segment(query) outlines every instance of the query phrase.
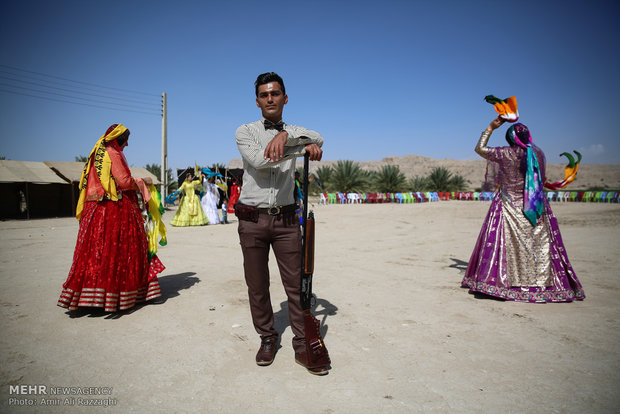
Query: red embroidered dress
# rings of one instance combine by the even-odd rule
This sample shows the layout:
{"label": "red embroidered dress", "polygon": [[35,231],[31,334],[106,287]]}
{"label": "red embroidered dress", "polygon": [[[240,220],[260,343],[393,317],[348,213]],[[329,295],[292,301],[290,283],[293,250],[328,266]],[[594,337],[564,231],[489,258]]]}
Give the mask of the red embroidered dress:
{"label": "red embroidered dress", "polygon": [[240,195],[241,187],[235,182],[237,181],[233,181],[233,183],[231,187],[230,197],[227,209],[227,212],[233,214],[234,212],[234,206],[238,201]]}
{"label": "red embroidered dress", "polygon": [[89,168],[86,191],[86,199],[81,215],[79,231],[72,266],[57,305],[75,311],[79,306],[104,307],[105,311],[112,312],[131,308],[138,302],[152,299],[161,296],[157,275],[165,268],[155,254],[149,261],[147,237],[136,194],[137,189],[122,151],[117,142],[113,140],[104,144],[111,161],[110,173],[117,187],[118,201],[113,201],[105,194],[95,168]]}

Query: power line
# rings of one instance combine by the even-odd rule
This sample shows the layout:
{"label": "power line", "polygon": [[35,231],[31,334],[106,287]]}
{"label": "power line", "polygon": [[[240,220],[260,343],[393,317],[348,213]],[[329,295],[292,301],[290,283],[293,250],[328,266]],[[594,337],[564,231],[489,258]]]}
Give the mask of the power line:
{"label": "power line", "polygon": [[37,89],[13,85],[7,85],[0,82],[0,86],[22,89],[32,92],[42,93],[51,95],[64,97],[68,98],[81,100],[89,102],[99,103],[112,105],[144,110],[149,110],[150,108],[141,107],[141,106],[122,104],[124,103],[111,102],[96,100],[69,95]]}
{"label": "power line", "polygon": [[144,95],[149,96],[155,96],[160,97],[159,94],[148,93],[140,91],[130,90],[112,87],[106,86],[85,82],[77,81],[70,79],[38,72],[28,70],[14,67],[8,65],[0,64],[0,67],[2,67],[21,72],[25,72],[48,77],[76,83],[84,85],[94,86],[99,88],[110,89],[119,91],[127,93],[132,93]]}
{"label": "power line", "polygon": [[[79,92],[69,89],[54,87],[34,82],[21,81],[17,81],[23,83],[32,85],[41,86],[45,88],[54,89],[65,91],[76,94],[83,94],[89,96],[94,96],[113,100],[116,102],[103,102],[106,103],[110,103],[117,104],[117,101],[133,103],[131,102],[143,103],[140,101],[121,99],[117,99],[113,97],[102,95]],[[28,88],[23,86],[8,84],[0,83],[0,85],[16,88],[29,90],[38,92],[58,95],[77,99],[97,101],[90,98],[83,98],[83,97],[67,95],[51,91],[42,90],[33,88]],[[151,103],[146,105],[156,106],[152,108],[146,107],[139,105],[134,105],[130,104],[125,106],[131,106],[138,107],[142,109],[155,109],[160,106],[156,104]],[[16,80],[15,79],[7,78],[0,75],[0,79]]]}
{"label": "power line", "polygon": [[[86,92],[77,91],[73,89],[63,88],[40,83],[23,80],[4,76],[0,75],[0,79],[4,79],[37,86],[41,86],[47,88],[60,90],[75,93],[86,95],[113,99],[117,100],[121,100],[129,102],[140,103],[150,105],[156,105],[152,102],[150,102],[139,100],[123,98],[119,98],[118,96],[114,96],[95,94],[90,93]],[[0,72],[4,72],[1,69]]]}
{"label": "power line", "polygon": [[8,90],[0,89],[0,92],[12,93],[13,94],[31,97],[47,100],[85,106],[100,108],[114,110],[126,112],[130,112],[141,113],[151,115],[155,115],[160,116],[160,113],[140,111],[136,110],[116,108],[90,104],[86,103],[73,102],[64,100],[47,97],[40,96],[17,92]]}
{"label": "power line", "polygon": [[[13,77],[0,76],[0,78],[14,82],[67,92],[75,95],[68,95],[52,91],[17,85],[0,83],[0,86],[55,96],[55,98],[12,90],[1,89],[1,91],[13,94],[66,103],[122,111],[126,111],[160,116],[162,112],[156,113],[155,108],[148,107],[148,105],[156,105],[161,109],[161,103],[153,103],[138,99],[134,96],[130,97],[119,96],[115,92],[115,96],[97,94],[81,91],[88,90],[103,93],[113,90],[131,94],[138,94],[146,96],[160,96],[155,94],[104,86],[70,79],[47,74],[13,67],[8,65],[0,64],[0,68],[7,68],[9,71],[0,69],[0,73],[8,74]],[[82,85],[88,85],[103,89],[103,91],[86,87],[60,83],[54,79],[59,79],[63,82],[71,82]],[[107,99],[111,99],[115,102],[110,102],[103,100],[91,99],[92,96]],[[87,102],[77,102],[57,98],[61,97]],[[53,79],[40,79],[40,76],[48,77]],[[36,74],[38,78],[28,74]],[[83,90],[75,90],[76,87]],[[18,73],[10,72],[17,71]]]}
{"label": "power line", "polygon": [[[105,95],[93,94],[74,89],[66,89],[69,88],[74,88],[74,85],[67,85],[54,80],[42,79],[31,77],[29,75],[17,74],[0,69],[0,73],[8,74],[12,76],[23,76],[24,78],[46,83],[44,84],[27,80],[19,79],[0,75],[1,78],[22,83],[26,83],[53,89],[63,90],[75,93],[94,96],[108,97],[112,97],[113,99],[120,100],[130,101],[138,103],[143,103],[148,105],[152,105],[153,101],[147,101],[124,97],[118,94],[113,96]],[[79,86],[80,89],[102,93],[100,92],[106,93],[103,90]],[[59,86],[52,86],[57,85]]]}

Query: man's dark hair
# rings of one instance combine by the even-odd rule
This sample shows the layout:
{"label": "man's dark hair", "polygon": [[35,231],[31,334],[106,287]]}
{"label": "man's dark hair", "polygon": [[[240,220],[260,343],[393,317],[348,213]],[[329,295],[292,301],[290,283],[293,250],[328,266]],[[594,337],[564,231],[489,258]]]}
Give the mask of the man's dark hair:
{"label": "man's dark hair", "polygon": [[261,74],[256,78],[255,84],[255,93],[258,98],[258,89],[260,85],[266,84],[272,82],[277,82],[280,84],[281,88],[283,94],[286,94],[285,89],[284,83],[282,79],[279,75],[274,72],[269,72]]}

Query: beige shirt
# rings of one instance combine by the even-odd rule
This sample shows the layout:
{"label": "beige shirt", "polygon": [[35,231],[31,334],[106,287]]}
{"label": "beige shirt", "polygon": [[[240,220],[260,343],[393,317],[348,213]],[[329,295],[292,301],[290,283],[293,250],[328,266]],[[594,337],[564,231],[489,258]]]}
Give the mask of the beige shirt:
{"label": "beige shirt", "polygon": [[242,125],[236,130],[236,142],[243,160],[244,173],[243,178],[243,184],[239,201],[244,204],[255,206],[262,208],[294,204],[294,177],[296,158],[305,155],[305,145],[312,143],[322,146],[323,138],[319,133],[299,126],[284,124],[284,130],[289,134],[285,145],[283,157],[280,161],[274,162],[264,158],[264,152],[267,145],[279,131],[275,129],[264,130],[263,118],[259,121]]}

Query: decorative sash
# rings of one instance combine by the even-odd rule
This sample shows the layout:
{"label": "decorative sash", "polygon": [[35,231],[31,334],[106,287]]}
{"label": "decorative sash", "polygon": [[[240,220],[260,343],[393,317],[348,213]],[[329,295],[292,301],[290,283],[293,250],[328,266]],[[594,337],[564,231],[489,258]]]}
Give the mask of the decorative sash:
{"label": "decorative sash", "polygon": [[116,128],[106,135],[101,136],[91,151],[83,170],[79,184],[80,195],[78,201],[76,209],[76,218],[80,221],[86,198],[86,192],[90,170],[94,166],[96,172],[106,196],[111,200],[118,201],[118,197],[115,182],[110,172],[111,168],[111,160],[104,143],[113,141],[124,134],[128,129],[120,123]]}
{"label": "decorative sash", "polygon": [[[512,145],[517,145],[527,150],[527,167],[525,179],[523,207],[523,212],[534,228],[537,224],[537,219],[543,214],[543,187],[541,174],[538,159],[532,147],[532,138],[526,126],[520,123],[516,123],[509,128],[506,134],[508,142]],[[518,136],[516,129],[523,131],[527,131],[528,135],[528,140],[527,144],[521,141]]]}

